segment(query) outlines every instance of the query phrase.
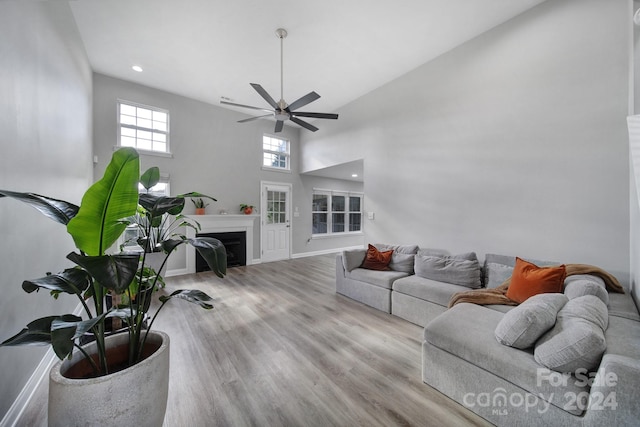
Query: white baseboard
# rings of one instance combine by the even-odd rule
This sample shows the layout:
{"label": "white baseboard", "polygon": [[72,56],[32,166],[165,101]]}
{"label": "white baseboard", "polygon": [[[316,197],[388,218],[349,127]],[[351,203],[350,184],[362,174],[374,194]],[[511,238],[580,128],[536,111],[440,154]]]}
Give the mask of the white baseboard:
{"label": "white baseboard", "polygon": [[310,252],[305,252],[294,254],[290,257],[293,259],[302,258],[306,257],[339,253],[343,251],[348,250],[362,249],[365,247],[361,245],[357,246],[354,246],[341,248],[337,248],[318,251]]}

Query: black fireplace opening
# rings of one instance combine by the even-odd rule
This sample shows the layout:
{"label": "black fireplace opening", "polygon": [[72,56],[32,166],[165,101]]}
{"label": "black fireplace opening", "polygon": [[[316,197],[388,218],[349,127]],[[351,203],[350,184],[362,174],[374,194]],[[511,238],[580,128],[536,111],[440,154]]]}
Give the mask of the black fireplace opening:
{"label": "black fireplace opening", "polygon": [[[220,240],[225,247],[227,254],[227,267],[244,266],[246,265],[246,231],[241,231],[239,232],[205,233],[198,233],[196,237],[211,237]],[[209,271],[211,270],[204,259],[196,249],[196,272]]]}

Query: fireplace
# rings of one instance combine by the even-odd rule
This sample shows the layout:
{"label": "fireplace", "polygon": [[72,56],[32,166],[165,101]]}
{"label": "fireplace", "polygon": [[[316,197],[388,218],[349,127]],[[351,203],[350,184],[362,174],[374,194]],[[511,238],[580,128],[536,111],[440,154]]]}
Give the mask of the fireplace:
{"label": "fireplace", "polygon": [[[186,235],[189,239],[196,237],[196,233],[204,236],[211,235],[218,239],[228,233],[244,233],[243,243],[245,248],[244,259],[237,252],[237,248],[234,252],[234,258],[239,258],[244,260],[240,263],[233,260],[234,265],[249,265],[253,264],[254,248],[254,224],[260,215],[248,215],[225,214],[221,215],[195,215],[189,217],[201,224],[200,230],[197,231],[187,226]],[[196,272],[196,256],[197,252],[193,246],[189,245],[185,246],[186,258],[186,268],[178,274],[190,274]],[[232,251],[227,247],[228,253]],[[232,264],[230,259],[229,265]]]}
{"label": "fireplace", "polygon": [[[239,231],[237,232],[202,233],[195,235],[198,237],[211,237],[220,240],[225,247],[227,254],[227,267],[243,266],[246,265],[246,231]],[[210,269],[201,255],[196,250],[196,272],[209,271]]]}

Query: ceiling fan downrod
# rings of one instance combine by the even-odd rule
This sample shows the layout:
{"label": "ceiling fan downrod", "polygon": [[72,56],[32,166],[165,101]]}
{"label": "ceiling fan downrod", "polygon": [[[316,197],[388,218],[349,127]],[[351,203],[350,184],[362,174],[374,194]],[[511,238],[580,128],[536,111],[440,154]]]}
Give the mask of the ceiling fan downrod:
{"label": "ceiling fan downrod", "polygon": [[283,85],[284,79],[283,75],[284,71],[283,58],[283,42],[284,38],[286,38],[288,34],[286,30],[282,28],[278,28],[275,33],[280,40],[281,62],[280,60],[281,70],[281,98],[279,103],[279,107],[283,110],[288,106],[284,100],[284,90]]}

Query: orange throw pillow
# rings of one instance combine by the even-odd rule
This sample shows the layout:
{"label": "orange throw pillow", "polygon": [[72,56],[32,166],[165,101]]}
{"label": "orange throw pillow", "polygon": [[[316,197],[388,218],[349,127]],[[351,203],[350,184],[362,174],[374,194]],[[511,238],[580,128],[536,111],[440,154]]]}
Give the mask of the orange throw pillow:
{"label": "orange throw pillow", "polygon": [[391,270],[388,266],[392,258],[393,250],[381,252],[373,245],[369,244],[367,253],[364,261],[360,268],[375,270]]}
{"label": "orange throw pillow", "polygon": [[516,257],[516,261],[510,284],[507,290],[506,297],[519,303],[523,302],[532,296],[543,293],[561,293],[566,275],[566,270],[565,265],[553,267],[539,267],[532,263],[528,262]]}

